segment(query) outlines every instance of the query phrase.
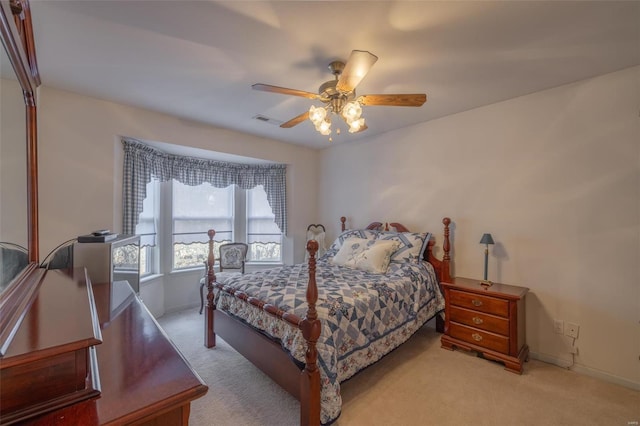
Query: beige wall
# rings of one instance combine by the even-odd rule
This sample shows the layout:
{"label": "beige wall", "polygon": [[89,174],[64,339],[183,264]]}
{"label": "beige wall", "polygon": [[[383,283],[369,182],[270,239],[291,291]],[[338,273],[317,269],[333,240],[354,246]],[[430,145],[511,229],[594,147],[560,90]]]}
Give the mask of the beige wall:
{"label": "beige wall", "polygon": [[569,338],[553,332],[553,320],[557,319],[580,324],[576,369],[640,389],[640,130],[640,66],[600,77],[506,101],[381,135],[369,140],[338,145],[321,151],[320,191],[321,221],[334,224],[329,240],[339,231],[335,218],[345,214],[351,227],[360,227],[372,221],[399,221],[412,229],[432,231],[442,242],[442,218],[449,215],[453,221],[454,275],[483,278],[483,247],[478,242],[485,231],[491,233],[497,244],[490,249],[489,276],[491,280],[529,287],[526,303],[527,341],[535,357],[562,365],[570,364]]}
{"label": "beige wall", "polygon": [[[285,242],[285,262],[303,261],[306,224],[317,221],[316,197],[317,189],[317,151],[311,149],[191,122],[165,115],[67,92],[45,86],[40,89],[39,108],[39,178],[40,250],[42,258],[59,243],[96,229],[108,228],[117,232],[121,230],[122,147],[119,136],[123,135],[141,139],[181,145],[278,162],[287,164],[287,200],[289,208],[288,226],[289,236]],[[148,301],[152,305],[163,305],[168,311],[199,303],[197,273],[180,285],[165,283],[165,300]],[[159,307],[154,313],[162,314]]]}

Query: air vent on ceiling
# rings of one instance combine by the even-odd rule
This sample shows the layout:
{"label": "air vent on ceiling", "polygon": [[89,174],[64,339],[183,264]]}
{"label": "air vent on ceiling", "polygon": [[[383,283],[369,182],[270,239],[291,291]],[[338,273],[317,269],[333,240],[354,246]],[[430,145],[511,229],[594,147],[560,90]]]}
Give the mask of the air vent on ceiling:
{"label": "air vent on ceiling", "polygon": [[257,115],[253,117],[253,118],[260,121],[274,125],[279,126],[283,123],[282,121],[278,120],[262,115]]}

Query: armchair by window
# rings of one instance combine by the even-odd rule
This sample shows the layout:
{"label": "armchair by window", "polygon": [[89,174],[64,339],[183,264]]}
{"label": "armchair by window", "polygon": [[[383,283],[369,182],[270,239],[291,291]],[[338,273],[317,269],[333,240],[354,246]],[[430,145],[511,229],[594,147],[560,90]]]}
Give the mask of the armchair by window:
{"label": "armchair by window", "polygon": [[[222,274],[226,270],[239,270],[240,273],[244,274],[246,257],[248,250],[248,245],[240,242],[234,242],[221,245],[219,250],[220,254],[219,261],[220,271]],[[221,279],[218,275],[218,282],[221,282]]]}
{"label": "armchair by window", "polygon": [[[220,255],[218,259],[219,263],[219,272],[216,273],[216,281],[219,283],[223,283],[231,277],[245,273],[245,265],[248,248],[248,244],[240,242],[234,242],[221,245],[219,249]],[[202,314],[204,303],[203,289],[206,284],[206,265],[205,267],[205,276],[202,277],[200,281],[200,291],[201,301],[200,314]]]}

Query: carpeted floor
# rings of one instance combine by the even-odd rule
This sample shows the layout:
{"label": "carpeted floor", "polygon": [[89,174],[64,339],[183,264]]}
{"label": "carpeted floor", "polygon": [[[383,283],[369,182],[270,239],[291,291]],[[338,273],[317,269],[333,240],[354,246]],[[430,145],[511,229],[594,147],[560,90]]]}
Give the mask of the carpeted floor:
{"label": "carpeted floor", "polygon": [[[640,392],[599,380],[535,360],[527,362],[522,376],[506,372],[501,364],[482,359],[461,351],[448,351],[440,348],[439,335],[430,327],[423,327],[409,341],[374,365],[342,384],[343,408],[336,426],[382,425],[389,426],[432,425],[637,425],[640,420]],[[207,350],[203,345],[203,316],[194,309],[165,315],[159,319],[160,324],[209,387],[208,394],[192,403],[190,424],[196,426],[206,425],[225,426],[281,426],[298,424],[299,403],[219,338],[217,348]]]}

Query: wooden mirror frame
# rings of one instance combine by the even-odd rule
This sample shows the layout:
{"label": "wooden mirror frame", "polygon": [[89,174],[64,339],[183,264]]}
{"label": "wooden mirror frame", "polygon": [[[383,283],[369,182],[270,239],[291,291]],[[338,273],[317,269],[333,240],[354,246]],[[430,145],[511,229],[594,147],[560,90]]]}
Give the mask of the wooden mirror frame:
{"label": "wooden mirror frame", "polygon": [[36,89],[41,83],[37,66],[30,10],[28,0],[0,0],[0,35],[3,46],[11,62],[24,95],[26,119],[27,169],[27,184],[28,266],[18,274],[0,296],[0,358],[4,355],[32,300],[36,293],[44,273],[38,266],[39,261],[37,167],[37,128]]}

